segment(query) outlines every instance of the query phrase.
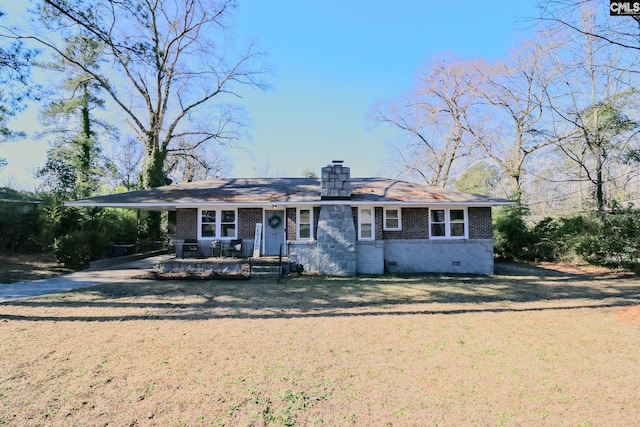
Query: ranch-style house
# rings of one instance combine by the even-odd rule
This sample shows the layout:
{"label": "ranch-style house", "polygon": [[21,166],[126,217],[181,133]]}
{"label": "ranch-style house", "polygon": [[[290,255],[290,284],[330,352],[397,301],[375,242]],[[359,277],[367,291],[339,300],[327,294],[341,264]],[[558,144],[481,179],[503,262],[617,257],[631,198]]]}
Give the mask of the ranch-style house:
{"label": "ranch-style house", "polygon": [[169,211],[169,236],[179,245],[190,242],[196,256],[211,257],[216,246],[221,250],[233,243],[240,252],[232,255],[260,257],[282,255],[295,257],[307,272],[331,275],[380,274],[387,272],[417,273],[430,272],[493,274],[492,206],[512,204],[509,200],[467,193],[392,179],[376,178],[352,178],[349,169],[339,161],[334,161],[321,170],[321,178],[239,178],[213,179],[97,197],[69,202],[70,206],[109,207]]}

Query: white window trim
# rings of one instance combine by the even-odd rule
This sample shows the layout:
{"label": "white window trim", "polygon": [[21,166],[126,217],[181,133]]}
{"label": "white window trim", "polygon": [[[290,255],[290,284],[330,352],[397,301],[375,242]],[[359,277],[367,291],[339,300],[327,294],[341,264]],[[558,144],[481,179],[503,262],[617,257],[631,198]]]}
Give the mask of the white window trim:
{"label": "white window trim", "polygon": [[[238,209],[234,208],[198,208],[198,221],[197,230],[198,240],[232,240],[237,239],[239,219],[238,214]],[[208,236],[204,237],[202,235],[202,211],[216,211],[216,224],[215,237]],[[234,236],[229,236],[221,237],[222,223],[222,211],[235,211],[235,232]]]}
{"label": "white window trim", "polygon": [[[314,240],[315,236],[314,235],[314,207],[308,207],[296,208],[296,239],[303,241],[309,241]],[[301,224],[300,217],[300,210],[308,210],[310,213],[310,237],[300,237],[300,225]]]}
{"label": "white window trim", "polygon": [[[389,206],[391,207],[384,207],[383,212],[383,230],[386,231],[401,231],[402,229],[402,211],[401,207],[393,206]],[[388,228],[387,225],[387,211],[389,210],[396,210],[398,213],[398,227],[396,228]]]}
{"label": "white window trim", "polygon": [[[371,241],[375,240],[375,207],[371,206],[365,207],[358,207],[358,231],[357,229],[358,236],[358,240],[367,241]],[[371,210],[371,237],[362,237],[361,231],[362,231],[362,210]]]}
{"label": "white window trim", "polygon": [[[457,239],[468,239],[469,228],[469,224],[467,208],[461,207],[429,207],[428,214],[429,238],[434,240]],[[432,231],[432,210],[445,210],[445,236],[433,236]],[[451,230],[450,211],[452,210],[460,210],[463,212],[464,234],[463,236],[451,236]]]}

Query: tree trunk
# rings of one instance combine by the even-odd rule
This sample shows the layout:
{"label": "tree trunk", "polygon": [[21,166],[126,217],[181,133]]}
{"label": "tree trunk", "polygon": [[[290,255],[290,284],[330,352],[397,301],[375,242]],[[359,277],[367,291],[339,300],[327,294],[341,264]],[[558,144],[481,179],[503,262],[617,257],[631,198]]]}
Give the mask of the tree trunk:
{"label": "tree trunk", "polygon": [[[153,188],[166,185],[167,181],[164,166],[166,158],[166,151],[159,149],[153,136],[150,136],[147,147],[147,157],[143,172],[143,184],[144,188]],[[161,212],[151,211],[147,215],[147,230],[148,236],[151,241],[155,241],[160,240],[162,236],[161,223]]]}
{"label": "tree trunk", "polygon": [[596,174],[596,198],[598,210],[600,213],[604,212],[604,206],[605,208],[603,185],[604,185],[603,180],[603,172],[602,174],[603,166],[602,156],[599,149],[596,158],[597,162],[596,169],[597,167]]}

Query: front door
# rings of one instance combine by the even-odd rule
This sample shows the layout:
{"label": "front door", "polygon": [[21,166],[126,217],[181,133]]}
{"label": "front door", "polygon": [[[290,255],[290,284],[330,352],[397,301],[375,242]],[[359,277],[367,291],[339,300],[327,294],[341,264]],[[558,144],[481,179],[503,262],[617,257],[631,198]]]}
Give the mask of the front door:
{"label": "front door", "polygon": [[264,238],[264,255],[271,256],[279,255],[281,245],[285,242],[284,235],[285,226],[284,228],[285,216],[283,210],[269,210],[265,212]]}

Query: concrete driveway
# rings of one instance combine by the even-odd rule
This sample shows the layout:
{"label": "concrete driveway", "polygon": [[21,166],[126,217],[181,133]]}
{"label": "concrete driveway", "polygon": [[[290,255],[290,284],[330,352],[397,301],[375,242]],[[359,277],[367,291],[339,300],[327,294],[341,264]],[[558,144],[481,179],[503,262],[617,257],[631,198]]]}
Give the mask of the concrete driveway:
{"label": "concrete driveway", "polygon": [[126,282],[136,281],[131,277],[151,271],[164,256],[160,255],[116,265],[100,269],[89,269],[62,276],[26,282],[18,282],[10,284],[0,284],[0,302],[26,298],[51,293],[68,291],[74,289],[98,285],[103,283]]}

